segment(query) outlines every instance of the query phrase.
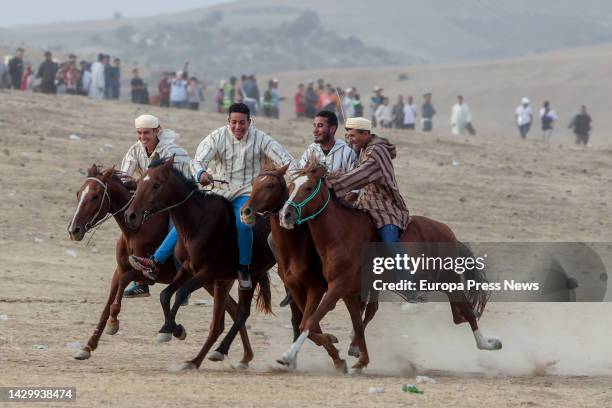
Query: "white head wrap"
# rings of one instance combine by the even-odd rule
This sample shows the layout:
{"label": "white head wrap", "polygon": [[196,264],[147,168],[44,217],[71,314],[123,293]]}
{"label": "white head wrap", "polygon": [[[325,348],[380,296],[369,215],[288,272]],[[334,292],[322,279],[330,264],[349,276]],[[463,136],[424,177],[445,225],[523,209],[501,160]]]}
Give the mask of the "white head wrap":
{"label": "white head wrap", "polygon": [[159,119],[156,117],[152,115],[146,114],[144,114],[135,119],[135,128],[138,129],[155,129],[159,127],[160,126]]}
{"label": "white head wrap", "polygon": [[372,126],[371,121],[365,118],[361,117],[356,117],[354,118],[348,118],[346,121],[345,128],[348,129],[364,130],[371,131]]}
{"label": "white head wrap", "polygon": [[521,101],[523,105],[524,104],[529,104],[530,102],[529,98],[527,97],[523,97]]}

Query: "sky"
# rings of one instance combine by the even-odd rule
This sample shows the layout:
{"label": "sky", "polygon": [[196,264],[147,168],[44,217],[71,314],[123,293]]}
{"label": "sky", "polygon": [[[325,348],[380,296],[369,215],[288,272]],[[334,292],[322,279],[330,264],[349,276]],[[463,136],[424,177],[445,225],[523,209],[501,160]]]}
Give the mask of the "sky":
{"label": "sky", "polygon": [[12,1],[9,5],[4,3],[0,15],[0,27],[6,27],[53,22],[73,21],[103,19],[111,19],[116,11],[126,17],[135,17],[174,13],[231,1],[229,0],[139,0],[134,1],[120,0],[37,0],[33,1]]}

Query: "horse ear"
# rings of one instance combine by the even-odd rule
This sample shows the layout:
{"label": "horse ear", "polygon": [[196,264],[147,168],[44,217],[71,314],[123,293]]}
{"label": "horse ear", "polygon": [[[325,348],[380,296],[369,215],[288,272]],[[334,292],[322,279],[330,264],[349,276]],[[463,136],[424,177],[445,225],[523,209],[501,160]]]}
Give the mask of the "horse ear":
{"label": "horse ear", "polygon": [[102,176],[101,181],[103,181],[105,184],[109,179],[112,175],[113,175],[115,171],[114,167],[110,168],[111,169],[106,170]]}
{"label": "horse ear", "polygon": [[155,152],[151,158],[151,162],[159,161],[160,159],[159,153],[157,152]]}
{"label": "horse ear", "polygon": [[286,164],[280,168],[276,170],[276,174],[277,174],[280,176],[284,176],[286,173],[290,165],[290,163],[288,163]]}
{"label": "horse ear", "polygon": [[174,163],[175,154],[174,154],[171,156],[165,161],[164,166],[167,168],[171,168]]}
{"label": "horse ear", "polygon": [[94,177],[99,174],[98,166],[94,163],[87,171],[87,177]]}

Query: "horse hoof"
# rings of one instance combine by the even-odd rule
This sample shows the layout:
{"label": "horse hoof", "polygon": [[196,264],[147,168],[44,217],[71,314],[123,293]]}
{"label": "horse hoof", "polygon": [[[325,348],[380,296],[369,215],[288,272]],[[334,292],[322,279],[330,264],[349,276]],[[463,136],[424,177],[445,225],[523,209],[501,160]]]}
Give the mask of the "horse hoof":
{"label": "horse hoof", "polygon": [[358,358],[360,354],[359,346],[351,345],[349,346],[348,355],[350,356]]}
{"label": "horse hoof", "polygon": [[249,365],[242,362],[239,363],[234,365],[234,364],[231,365],[232,369],[237,370],[246,370],[250,367],[247,366]]}
{"label": "horse hoof", "polygon": [[297,364],[296,359],[292,359],[289,357],[283,355],[281,358],[277,359],[277,363],[290,369],[290,370],[294,370],[297,368]]}
{"label": "horse hoof", "polygon": [[363,367],[357,367],[353,366],[351,369],[351,375],[353,375],[357,376],[362,375],[364,370]]}
{"label": "horse hoof", "polygon": [[325,336],[329,339],[332,344],[337,344],[339,342],[337,337],[332,334],[326,333]]}
{"label": "horse hoof", "polygon": [[335,368],[337,372],[343,374],[347,374],[348,372],[348,367],[346,362],[347,361],[343,359],[336,363],[335,364]]}
{"label": "horse hoof", "polygon": [[220,352],[215,350],[209,353],[208,358],[211,361],[219,362],[224,360],[225,357],[223,353]]}
{"label": "horse hoof", "polygon": [[170,333],[158,333],[157,338],[157,342],[159,343],[163,343],[171,341],[172,337],[172,334]]}
{"label": "horse hoof", "polygon": [[197,370],[198,367],[191,361],[189,361],[183,363],[180,368],[179,371],[190,371]]}
{"label": "horse hoof", "polygon": [[91,352],[90,351],[86,349],[81,349],[83,350],[79,350],[74,356],[75,359],[80,360],[85,360],[90,358],[91,354]]}
{"label": "horse hoof", "polygon": [[[184,341],[187,336],[187,334],[185,329],[182,325],[178,324],[177,327],[176,331],[173,334],[177,339],[182,341],[183,339]],[[177,334],[178,331],[178,336]]]}
{"label": "horse hoof", "polygon": [[119,330],[119,320],[108,320],[107,323],[105,330],[105,333],[109,335],[115,335]]}
{"label": "horse hoof", "polygon": [[502,349],[502,344],[501,340],[493,337],[487,339],[485,350],[498,350]]}

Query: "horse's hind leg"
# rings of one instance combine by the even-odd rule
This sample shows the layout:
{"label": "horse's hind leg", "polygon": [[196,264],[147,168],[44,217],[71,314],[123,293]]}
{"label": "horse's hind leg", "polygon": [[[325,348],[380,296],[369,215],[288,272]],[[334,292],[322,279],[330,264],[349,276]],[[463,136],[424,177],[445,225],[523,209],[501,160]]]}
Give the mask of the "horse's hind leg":
{"label": "horse's hind leg", "polygon": [[[228,354],[230,346],[239,330],[244,327],[246,321],[250,315],[251,305],[254,293],[254,287],[249,290],[238,290],[239,298],[237,312],[233,323],[230,329],[215,352],[216,352],[214,357],[217,357],[216,353],[219,353],[224,356]],[[246,369],[248,366],[248,362],[241,362],[237,368]]]}
{"label": "horse's hind leg", "polygon": [[365,338],[365,330],[361,315],[361,303],[359,295],[355,296],[344,297],[344,301],[349,312],[354,330],[355,334],[354,340],[359,349],[359,358],[356,364],[352,368],[357,371],[363,370],[369,363],[369,358]]}
{"label": "horse's hind leg", "polygon": [[[373,301],[365,304],[365,313],[363,319],[363,324],[364,330],[366,329],[368,324],[372,320],[375,315],[377,311],[379,306],[378,301]],[[355,339],[354,330],[351,337],[351,342],[348,353],[351,356],[355,357],[359,357],[359,347]]]}
{"label": "horse's hind leg", "polygon": [[88,359],[91,355],[91,352],[97,348],[100,336],[105,327],[110,314],[110,306],[114,299],[118,288],[119,281],[122,271],[118,266],[113,275],[111,282],[111,286],[108,298],[98,323],[91,337],[87,340],[87,345],[74,356],[75,359],[82,360]]}
{"label": "horse's hind leg", "polygon": [[502,341],[493,337],[486,337],[480,332],[474,312],[471,305],[466,301],[460,302],[451,302],[451,306],[455,323],[458,324],[465,321],[468,321],[472,330],[476,343],[477,347],[482,350],[498,350],[502,348]]}
{"label": "horse's hind leg", "polygon": [[226,307],[226,303],[233,281],[215,281],[214,294],[213,317],[211,323],[211,329],[205,342],[202,348],[196,357],[184,365],[182,369],[194,369],[199,368],[204,358],[213,345],[224,330],[224,319]]}

